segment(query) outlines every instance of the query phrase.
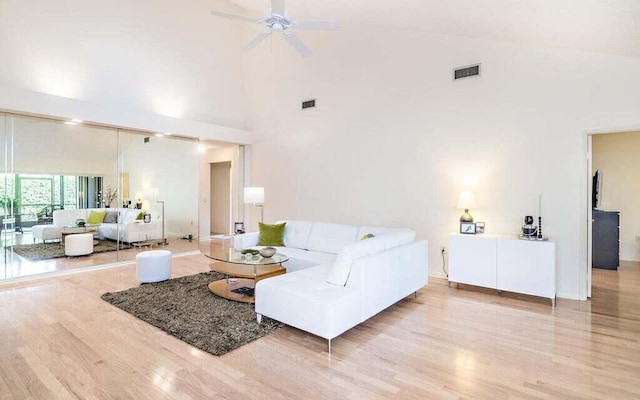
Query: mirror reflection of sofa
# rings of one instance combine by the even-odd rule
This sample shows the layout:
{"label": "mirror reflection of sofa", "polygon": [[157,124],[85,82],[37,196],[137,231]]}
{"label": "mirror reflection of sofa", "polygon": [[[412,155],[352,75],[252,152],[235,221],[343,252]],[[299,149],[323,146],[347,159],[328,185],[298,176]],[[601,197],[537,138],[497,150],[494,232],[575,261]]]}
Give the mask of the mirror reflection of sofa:
{"label": "mirror reflection of sofa", "polygon": [[[45,225],[36,225],[32,227],[34,242],[38,240],[44,242],[48,241],[61,240],[63,228],[77,226],[77,220],[84,220],[87,224],[91,224],[98,214],[104,213],[104,218],[99,221],[97,236],[112,240],[119,240],[126,243],[134,243],[162,239],[162,221],[159,211],[145,211],[134,209],[90,208],[92,209],[74,209],[54,210],[53,215],[53,224]],[[151,215],[151,221],[147,224],[140,216],[146,212]]]}

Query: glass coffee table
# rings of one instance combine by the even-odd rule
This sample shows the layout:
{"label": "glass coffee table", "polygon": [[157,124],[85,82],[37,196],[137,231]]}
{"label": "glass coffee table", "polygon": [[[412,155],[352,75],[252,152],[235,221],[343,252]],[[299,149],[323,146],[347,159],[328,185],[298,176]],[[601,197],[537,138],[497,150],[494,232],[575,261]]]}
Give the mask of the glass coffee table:
{"label": "glass coffee table", "polygon": [[[98,232],[98,225],[90,225],[88,224],[82,227],[75,226],[71,226],[63,227],[61,233],[61,244],[64,244],[66,236],[76,234],[90,233],[94,234]],[[94,245],[97,244],[94,240]]]}
{"label": "glass coffee table", "polygon": [[263,279],[279,275],[286,273],[286,269],[281,264],[289,260],[288,256],[277,253],[271,257],[265,258],[259,255],[254,256],[241,254],[239,250],[227,248],[229,249],[213,249],[203,252],[206,257],[220,262],[211,264],[210,268],[214,271],[227,275],[225,279],[221,279],[210,283],[208,287],[211,292],[221,297],[231,300],[249,303],[254,303],[255,301],[253,294],[254,289],[257,282]]}

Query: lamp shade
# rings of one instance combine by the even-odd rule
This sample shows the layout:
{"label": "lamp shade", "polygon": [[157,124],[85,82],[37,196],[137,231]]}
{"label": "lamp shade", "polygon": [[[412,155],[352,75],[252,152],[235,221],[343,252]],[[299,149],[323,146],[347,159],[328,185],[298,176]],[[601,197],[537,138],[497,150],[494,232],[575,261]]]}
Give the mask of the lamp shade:
{"label": "lamp shade", "polygon": [[472,209],[477,207],[476,205],[475,198],[473,192],[469,191],[464,191],[460,193],[460,194],[457,206],[458,209],[466,209],[464,210]]}
{"label": "lamp shade", "polygon": [[244,187],[244,203],[251,204],[263,204],[265,196],[264,195],[264,187]]}

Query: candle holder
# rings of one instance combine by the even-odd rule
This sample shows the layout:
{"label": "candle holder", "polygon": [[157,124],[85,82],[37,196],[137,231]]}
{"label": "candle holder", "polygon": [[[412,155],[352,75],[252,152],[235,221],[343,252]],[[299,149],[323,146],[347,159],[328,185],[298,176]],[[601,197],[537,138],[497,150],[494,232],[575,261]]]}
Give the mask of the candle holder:
{"label": "candle holder", "polygon": [[542,240],[543,239],[542,228],[542,219],[540,215],[538,218],[538,239]]}

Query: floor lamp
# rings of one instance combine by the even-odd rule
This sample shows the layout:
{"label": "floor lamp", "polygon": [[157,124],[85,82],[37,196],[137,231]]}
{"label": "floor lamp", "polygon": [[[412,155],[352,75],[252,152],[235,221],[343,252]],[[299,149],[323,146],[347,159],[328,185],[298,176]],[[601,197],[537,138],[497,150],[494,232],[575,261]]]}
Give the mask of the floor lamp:
{"label": "floor lamp", "polygon": [[165,237],[165,230],[164,225],[165,227],[165,221],[164,206],[165,202],[162,200],[153,200],[154,202],[159,203],[160,203],[162,207],[161,208],[162,228],[162,242],[158,243],[163,245],[164,246],[168,244]]}
{"label": "floor lamp", "polygon": [[244,187],[244,204],[253,204],[261,209],[261,222],[264,222],[264,216],[263,212],[264,208],[264,187]]}

